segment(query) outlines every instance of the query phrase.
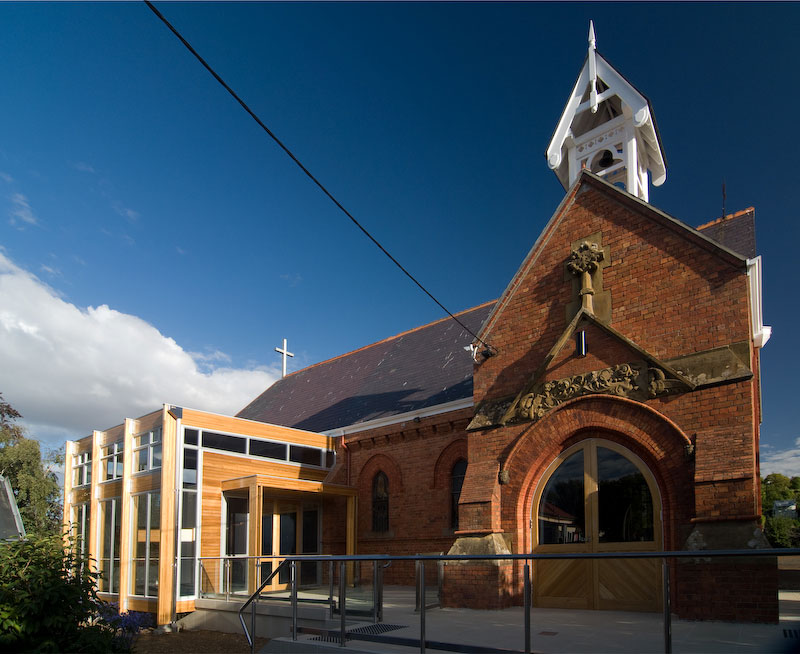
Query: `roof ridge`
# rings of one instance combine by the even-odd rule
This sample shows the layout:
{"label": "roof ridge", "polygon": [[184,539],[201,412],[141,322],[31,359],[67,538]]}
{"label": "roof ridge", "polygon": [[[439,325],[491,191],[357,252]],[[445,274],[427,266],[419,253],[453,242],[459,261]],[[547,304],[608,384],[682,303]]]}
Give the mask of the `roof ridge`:
{"label": "roof ridge", "polygon": [[[299,373],[304,372],[310,369],[354,354],[407,335],[451,319],[450,315],[436,320],[410,329],[353,350],[313,364],[299,370],[287,374],[286,377],[290,377]],[[453,317],[463,315],[497,302],[497,298],[480,304],[455,313]]]}
{"label": "roof ridge", "polygon": [[751,212],[755,211],[754,205],[721,217],[702,224],[694,228],[698,230],[704,229],[713,225],[718,224],[724,221],[733,219]]}

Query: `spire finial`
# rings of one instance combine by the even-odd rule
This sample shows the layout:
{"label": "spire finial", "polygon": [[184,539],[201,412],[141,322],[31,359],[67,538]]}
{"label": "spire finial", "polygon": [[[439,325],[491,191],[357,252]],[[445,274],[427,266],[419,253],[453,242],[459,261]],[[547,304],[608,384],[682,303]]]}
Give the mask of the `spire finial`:
{"label": "spire finial", "polygon": [[588,50],[589,74],[590,96],[590,109],[592,113],[597,113],[598,104],[596,82],[597,78],[595,53],[596,47],[596,40],[593,22],[590,19],[589,30],[589,36],[588,41],[589,45]]}

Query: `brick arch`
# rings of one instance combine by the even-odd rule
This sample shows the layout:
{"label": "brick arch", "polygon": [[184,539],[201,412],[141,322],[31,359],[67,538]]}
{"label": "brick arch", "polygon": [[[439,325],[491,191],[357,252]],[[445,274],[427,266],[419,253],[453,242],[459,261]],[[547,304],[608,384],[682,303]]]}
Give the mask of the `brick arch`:
{"label": "brick arch", "polygon": [[390,455],[379,453],[369,458],[364,464],[359,472],[359,479],[358,483],[359,493],[362,498],[371,497],[373,477],[381,469],[387,476],[391,493],[403,491],[402,475],[400,466]]}
{"label": "brick arch", "polygon": [[450,477],[453,466],[459,459],[468,460],[468,446],[466,438],[460,438],[452,442],[442,449],[434,465],[434,470],[431,489],[444,488],[449,490],[450,486]]}
{"label": "brick arch", "polygon": [[693,507],[693,465],[687,462],[684,447],[692,442],[676,424],[649,406],[629,399],[603,395],[592,395],[575,399],[558,407],[523,432],[501,458],[501,467],[509,472],[509,482],[503,490],[502,522],[505,530],[515,532],[521,551],[529,551],[531,544],[529,522],[535,490],[545,471],[561,452],[586,438],[599,437],[619,444],[638,456],[653,474],[661,496],[663,516],[663,542],[666,549],[679,549],[673,525],[688,520]]}

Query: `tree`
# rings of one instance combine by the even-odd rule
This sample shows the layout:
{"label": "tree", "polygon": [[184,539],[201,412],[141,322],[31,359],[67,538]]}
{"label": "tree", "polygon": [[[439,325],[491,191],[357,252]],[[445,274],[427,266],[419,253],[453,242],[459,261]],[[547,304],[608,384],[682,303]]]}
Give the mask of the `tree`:
{"label": "tree", "polygon": [[39,442],[26,437],[23,428],[14,422],[22,416],[11,405],[4,401],[0,392],[0,474],[9,480],[27,533],[37,535],[60,533],[62,510],[60,495],[60,486],[55,474],[43,460]]}
{"label": "tree", "polygon": [[771,514],[774,502],[778,500],[796,499],[796,495],[791,486],[791,480],[785,475],[778,473],[771,473],[764,478],[761,485],[762,493],[762,502],[763,512]]}

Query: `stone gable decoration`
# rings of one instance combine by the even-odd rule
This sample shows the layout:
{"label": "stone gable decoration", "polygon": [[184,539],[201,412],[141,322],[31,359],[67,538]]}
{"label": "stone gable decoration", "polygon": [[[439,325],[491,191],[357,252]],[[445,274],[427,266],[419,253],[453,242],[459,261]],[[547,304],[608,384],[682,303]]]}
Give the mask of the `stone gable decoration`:
{"label": "stone gable decoration", "polygon": [[602,244],[602,232],[597,232],[572,242],[569,255],[564,264],[565,278],[572,281],[572,300],[566,306],[566,323],[570,323],[578,311],[582,309],[604,323],[609,323],[611,319],[611,294],[603,288],[603,269],[611,264],[611,255],[609,247]]}
{"label": "stone gable decoration", "polygon": [[638,381],[641,371],[639,366],[625,363],[620,365],[559,380],[546,382],[539,387],[538,391],[524,395],[516,407],[514,417],[523,421],[536,421],[552,409],[566,401],[586,394],[604,393],[623,397],[627,397],[641,390]]}
{"label": "stone gable decoration", "polygon": [[[591,308],[592,279],[585,280],[592,272],[599,273],[599,267],[605,259],[604,248],[595,241],[587,239],[574,246],[566,265],[568,272],[583,276],[582,286],[590,291],[582,296],[587,306],[581,307],[527,384],[515,395],[485,401],[476,407],[474,416],[467,429],[471,431],[506,425],[538,421],[549,412],[567,401],[589,394],[605,394],[641,401],[681,393],[752,378],[753,374],[748,365],[749,345],[745,342],[681,356],[665,361],[655,357],[593,314]],[[628,347],[636,358],[617,365],[556,380],[545,380],[548,366],[571,339],[576,331],[588,324],[593,324]]]}

